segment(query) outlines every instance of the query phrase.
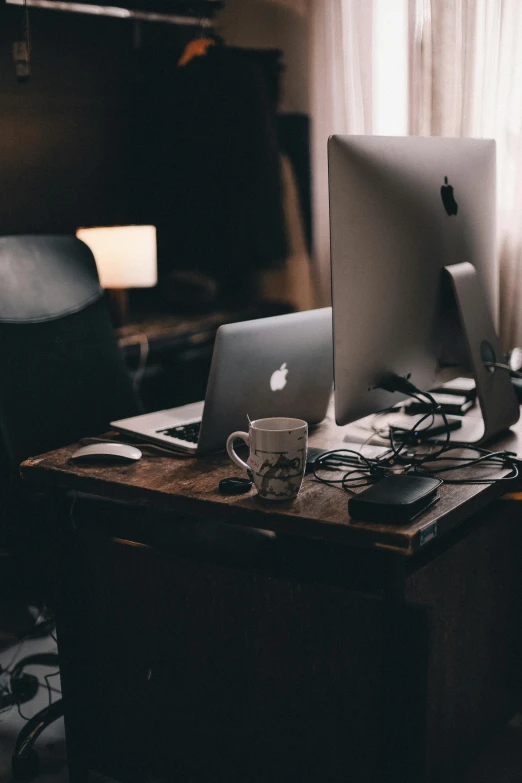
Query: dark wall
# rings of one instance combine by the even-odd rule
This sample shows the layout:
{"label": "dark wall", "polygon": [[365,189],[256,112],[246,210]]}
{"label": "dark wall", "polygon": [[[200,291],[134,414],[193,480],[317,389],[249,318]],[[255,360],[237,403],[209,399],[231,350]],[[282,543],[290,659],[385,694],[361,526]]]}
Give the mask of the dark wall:
{"label": "dark wall", "polygon": [[161,294],[178,307],[180,279],[174,278],[175,294],[170,281],[173,270],[193,269],[217,281],[218,298],[254,295],[257,270],[281,263],[287,254],[279,172],[279,146],[285,148],[295,166],[308,234],[309,224],[308,118],[291,116],[276,126],[276,110],[281,51],[225,48],[212,50],[203,69],[193,62],[187,70],[177,68],[179,57],[197,31],[190,27],[127,20],[29,8],[32,49],[31,72],[28,82],[18,83],[12,55],[12,43],[23,38],[24,7],[2,5],[0,13],[0,234],[73,232],[80,226],[151,223],[158,228],[158,262]]}
{"label": "dark wall", "polygon": [[[161,91],[150,90],[150,79],[143,75],[144,50],[135,47],[135,30],[131,21],[33,9],[29,10],[32,44],[31,76],[26,83],[17,83],[12,55],[12,42],[21,38],[23,8],[4,6],[0,10],[0,234],[73,231],[80,225],[143,222],[150,220],[142,181],[147,159],[147,139],[143,136],[144,112],[150,109],[150,99],[160,100]],[[158,72],[173,67],[190,31],[171,25],[143,25],[141,32],[145,49],[153,50]]]}

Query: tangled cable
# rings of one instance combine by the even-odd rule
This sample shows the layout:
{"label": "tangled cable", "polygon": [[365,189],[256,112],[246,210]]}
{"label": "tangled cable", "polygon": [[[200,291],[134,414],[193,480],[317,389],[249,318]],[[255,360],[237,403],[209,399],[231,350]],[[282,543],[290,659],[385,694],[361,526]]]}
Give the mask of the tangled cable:
{"label": "tangled cable", "polygon": [[[430,393],[419,390],[408,379],[391,376],[379,385],[390,391],[401,391],[423,403],[427,399],[432,409],[420,417],[410,429],[390,427],[388,437],[391,444],[387,452],[376,458],[367,457],[360,452],[349,448],[327,451],[319,455],[310,466],[315,480],[331,486],[338,486],[348,492],[355,488],[369,485],[397,471],[423,476],[439,477],[447,484],[491,484],[516,478],[519,474],[517,454],[509,451],[491,451],[472,444],[452,446],[450,440],[450,429],[447,417]],[[444,441],[436,451],[427,453],[419,449],[419,432],[421,427],[431,416],[432,422],[422,429],[423,433],[432,426],[436,412],[442,416],[446,431]],[[478,465],[489,466],[510,471],[507,475],[479,478],[454,478],[438,475]],[[471,458],[456,455],[450,456],[450,452],[465,448],[477,452],[478,456]],[[344,471],[339,478],[328,477],[323,474]],[[400,431],[400,443],[396,442]]]}

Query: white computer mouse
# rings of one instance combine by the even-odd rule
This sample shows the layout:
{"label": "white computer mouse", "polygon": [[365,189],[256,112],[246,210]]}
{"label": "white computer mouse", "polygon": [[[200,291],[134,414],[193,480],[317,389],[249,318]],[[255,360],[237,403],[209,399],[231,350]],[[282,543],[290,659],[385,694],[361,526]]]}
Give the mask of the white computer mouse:
{"label": "white computer mouse", "polygon": [[126,444],[115,442],[99,442],[101,443],[92,444],[81,447],[70,456],[75,462],[89,463],[130,463],[139,460],[142,456],[142,452],[136,447]]}

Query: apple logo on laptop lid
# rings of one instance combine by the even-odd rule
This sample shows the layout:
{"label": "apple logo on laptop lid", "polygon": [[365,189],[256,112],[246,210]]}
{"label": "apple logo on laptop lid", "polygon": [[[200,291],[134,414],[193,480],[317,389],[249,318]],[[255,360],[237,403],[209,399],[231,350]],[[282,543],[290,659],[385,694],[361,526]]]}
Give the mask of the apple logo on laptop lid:
{"label": "apple logo on laptop lid", "polygon": [[445,175],[444,180],[445,184],[441,188],[440,190],[442,202],[446,212],[450,216],[457,215],[458,211],[458,205],[454,197],[454,190],[452,186],[448,183],[448,177]]}
{"label": "apple logo on laptop lid", "polygon": [[274,371],[270,379],[270,386],[272,391],[276,391],[281,390],[286,386],[288,369],[286,363],[285,361],[278,370]]}

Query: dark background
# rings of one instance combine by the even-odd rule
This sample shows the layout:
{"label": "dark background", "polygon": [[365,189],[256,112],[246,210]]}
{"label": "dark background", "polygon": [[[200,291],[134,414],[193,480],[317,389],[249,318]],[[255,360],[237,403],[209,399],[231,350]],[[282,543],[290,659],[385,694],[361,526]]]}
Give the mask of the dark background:
{"label": "dark background", "polygon": [[[160,218],[168,214],[169,200],[183,188],[183,183],[173,182],[169,172],[170,127],[175,129],[181,115],[172,96],[172,78],[185,44],[197,34],[197,28],[29,8],[31,43],[31,74],[28,82],[17,82],[11,46],[15,40],[23,40],[24,10],[21,6],[0,6],[0,234],[35,233],[71,233],[81,226],[151,223],[158,227],[158,267],[170,263],[176,252],[175,214],[167,228]],[[308,240],[311,234],[308,117],[293,113],[278,116],[279,144],[292,160],[298,184]],[[156,121],[167,116],[169,121]]]}
{"label": "dark background", "polygon": [[[2,143],[0,158],[2,185],[0,192],[0,233],[72,232],[82,225],[121,224],[150,221],[145,184],[141,181],[147,157],[152,155],[143,132],[144,112],[154,98],[160,102],[162,73],[174,68],[180,53],[194,31],[173,25],[140,24],[141,48],[135,43],[136,29],[133,21],[35,9],[29,9],[32,43],[31,77],[24,83],[17,83],[12,55],[12,41],[22,39],[23,11],[21,7],[4,6],[1,10],[0,39],[0,136]],[[146,78],[143,62],[151,51],[154,55],[156,71]]]}

